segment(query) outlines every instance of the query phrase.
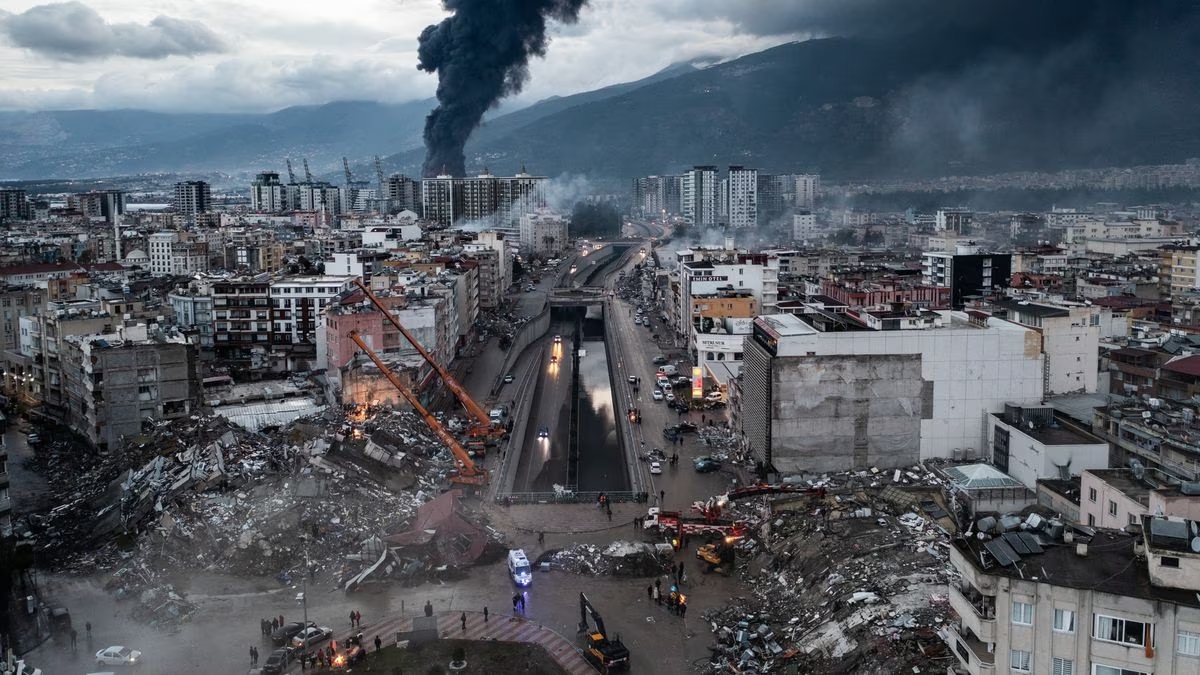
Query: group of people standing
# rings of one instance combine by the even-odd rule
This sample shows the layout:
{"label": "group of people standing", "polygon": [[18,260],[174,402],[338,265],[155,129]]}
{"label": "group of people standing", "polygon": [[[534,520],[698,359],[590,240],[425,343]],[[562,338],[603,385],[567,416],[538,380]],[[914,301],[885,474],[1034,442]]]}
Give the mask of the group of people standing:
{"label": "group of people standing", "polygon": [[656,579],[654,585],[647,587],[648,599],[661,607],[665,601],[670,612],[681,617],[686,616],[687,602],[687,596],[678,589],[684,575],[673,568],[672,572],[675,576],[675,582],[671,584],[666,595],[661,591],[662,579]]}

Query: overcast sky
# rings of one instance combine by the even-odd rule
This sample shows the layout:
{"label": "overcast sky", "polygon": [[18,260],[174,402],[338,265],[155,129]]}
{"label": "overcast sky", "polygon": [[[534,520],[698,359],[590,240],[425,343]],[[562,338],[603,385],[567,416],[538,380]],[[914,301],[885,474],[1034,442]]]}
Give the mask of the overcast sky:
{"label": "overcast sky", "polygon": [[[448,16],[437,0],[87,0],[83,2],[40,3],[23,0],[0,0],[0,110],[137,108],[168,111],[261,112],[295,105],[354,99],[400,102],[433,96],[437,77],[416,70],[417,38],[423,28]],[[648,76],[674,62],[701,57],[732,58],[821,32],[814,18],[823,7],[872,4],[862,0],[590,0],[576,26],[554,26],[547,58],[532,62],[530,81],[518,99],[530,102],[553,95],[565,95]]]}

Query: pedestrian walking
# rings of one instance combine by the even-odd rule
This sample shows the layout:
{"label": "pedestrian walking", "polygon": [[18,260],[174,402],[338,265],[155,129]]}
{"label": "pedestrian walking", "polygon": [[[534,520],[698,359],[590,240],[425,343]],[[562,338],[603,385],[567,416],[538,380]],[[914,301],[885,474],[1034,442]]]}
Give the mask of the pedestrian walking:
{"label": "pedestrian walking", "polygon": [[636,530],[638,529],[638,518],[635,516],[632,520],[632,525],[635,531]]}
{"label": "pedestrian walking", "polygon": [[665,501],[665,490],[660,490],[659,495],[659,499],[660,507]]}
{"label": "pedestrian walking", "polygon": [[660,589],[661,587],[661,581],[662,581],[661,577],[655,579],[655,584],[654,584],[656,589]]}
{"label": "pedestrian walking", "polygon": [[73,651],[76,649],[77,641],[77,632],[73,627],[70,634],[71,647]]}
{"label": "pedestrian walking", "polygon": [[92,625],[90,622],[86,622],[85,626],[87,639],[90,641],[92,637]]}
{"label": "pedestrian walking", "polygon": [[686,600],[682,600],[679,606],[679,615],[682,619],[686,614],[687,606]]}
{"label": "pedestrian walking", "polygon": [[360,612],[356,610],[356,624],[358,628],[362,628],[361,620],[362,616],[361,612]]}
{"label": "pedestrian walking", "polygon": [[653,591],[653,599],[656,605],[661,606],[662,604],[662,597],[660,589],[656,586]]}
{"label": "pedestrian walking", "polygon": [[349,616],[350,626],[353,628],[355,625],[355,613],[352,609],[352,611],[350,611]]}
{"label": "pedestrian walking", "polygon": [[517,611],[518,605],[520,601],[520,594],[513,594],[512,601],[514,615]]}
{"label": "pedestrian walking", "polygon": [[652,586],[648,586],[647,589],[648,600],[652,600],[653,598],[653,593],[654,587]]}
{"label": "pedestrian walking", "polygon": [[279,626],[278,619],[274,617],[271,620],[271,630],[272,634],[275,630],[277,630]]}
{"label": "pedestrian walking", "polygon": [[382,645],[382,641],[379,635],[376,635],[374,641],[376,648],[377,652],[381,650]]}
{"label": "pedestrian walking", "polygon": [[466,627],[467,619],[465,612],[462,612],[460,617],[461,625],[461,630],[465,632]]}
{"label": "pedestrian walking", "polygon": [[284,626],[285,622],[285,620],[284,615],[280,614],[278,618],[278,626],[280,627]]}
{"label": "pedestrian walking", "polygon": [[489,612],[488,607],[484,605],[483,610],[483,614],[485,622],[486,623],[488,622]]}
{"label": "pedestrian walking", "polygon": [[424,613],[426,617],[433,617],[433,607],[430,601],[427,601],[424,607]]}
{"label": "pedestrian walking", "polygon": [[612,521],[612,512],[611,507],[606,507],[606,512],[609,523],[610,522]]}
{"label": "pedestrian walking", "polygon": [[539,531],[538,538],[538,542],[539,546],[544,544],[545,536],[544,531]]}

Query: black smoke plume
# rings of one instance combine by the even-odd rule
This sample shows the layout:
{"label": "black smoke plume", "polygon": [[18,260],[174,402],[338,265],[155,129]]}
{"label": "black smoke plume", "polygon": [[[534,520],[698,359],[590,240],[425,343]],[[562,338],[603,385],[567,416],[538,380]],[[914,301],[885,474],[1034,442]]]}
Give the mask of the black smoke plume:
{"label": "black smoke plume", "polygon": [[463,176],[465,172],[464,146],[471,133],[479,124],[485,112],[507,95],[518,93],[528,79],[528,63],[531,56],[544,56],[548,43],[546,32],[548,18],[573,24],[586,0],[443,0],[443,8],[455,13],[438,24],[426,27],[419,38],[419,69],[438,74],[437,97],[439,104],[427,117],[424,134],[427,153],[422,173],[427,177],[442,174]]}

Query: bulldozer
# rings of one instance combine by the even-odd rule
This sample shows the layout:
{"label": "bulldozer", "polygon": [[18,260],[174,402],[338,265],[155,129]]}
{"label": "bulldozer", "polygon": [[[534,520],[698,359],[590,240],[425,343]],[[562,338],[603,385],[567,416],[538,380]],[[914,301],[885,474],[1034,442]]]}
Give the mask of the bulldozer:
{"label": "bulldozer", "polygon": [[[580,603],[581,620],[578,633],[586,634],[587,643],[583,652],[585,659],[602,674],[629,669],[630,651],[618,637],[611,639],[607,636],[602,618],[587,598],[585,594],[581,592],[579,597]],[[595,625],[595,631],[588,630],[588,619],[589,613]]]}
{"label": "bulldozer", "polygon": [[733,572],[736,562],[736,552],[735,545],[742,537],[726,536],[722,540],[705,544],[699,547],[696,552],[696,557],[705,563],[705,573],[717,571],[727,576]]}

